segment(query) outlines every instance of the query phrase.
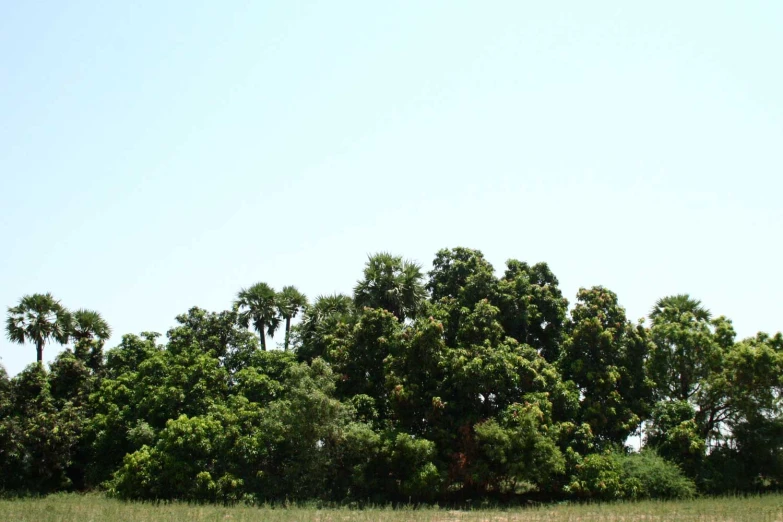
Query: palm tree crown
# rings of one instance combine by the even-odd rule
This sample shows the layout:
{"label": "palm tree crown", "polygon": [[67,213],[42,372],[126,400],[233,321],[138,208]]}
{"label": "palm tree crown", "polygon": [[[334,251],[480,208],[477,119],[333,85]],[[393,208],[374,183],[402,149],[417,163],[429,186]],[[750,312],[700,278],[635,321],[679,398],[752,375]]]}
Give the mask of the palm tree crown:
{"label": "palm tree crown", "polygon": [[18,306],[8,307],[8,315],[6,323],[6,332],[9,340],[22,345],[27,342],[35,343],[38,363],[43,363],[43,350],[46,343],[53,340],[62,344],[67,343],[71,332],[71,314],[50,293],[27,295],[21,298]]}
{"label": "palm tree crown", "polygon": [[109,325],[97,311],[80,309],[72,313],[72,323],[71,336],[77,340],[91,340],[95,338],[103,342],[110,338],[112,331]]}
{"label": "palm tree crown", "polygon": [[234,310],[238,312],[238,323],[247,329],[251,323],[259,335],[262,349],[267,350],[265,335],[273,336],[280,324],[276,299],[278,294],[268,284],[260,282],[248,288],[240,290],[234,303]]}
{"label": "palm tree crown", "polygon": [[426,298],[426,291],[422,282],[423,276],[420,265],[415,263],[387,253],[379,253],[369,257],[364,270],[364,279],[358,282],[354,291],[354,298],[358,307],[382,308],[389,311],[402,321],[406,318],[414,318],[420,309],[422,301]]}
{"label": "palm tree crown", "polygon": [[701,301],[692,298],[687,294],[677,294],[679,295],[668,296],[658,300],[650,313],[650,317],[654,325],[663,321],[680,321],[694,319],[697,321],[708,321],[712,318],[709,310],[702,306]]}

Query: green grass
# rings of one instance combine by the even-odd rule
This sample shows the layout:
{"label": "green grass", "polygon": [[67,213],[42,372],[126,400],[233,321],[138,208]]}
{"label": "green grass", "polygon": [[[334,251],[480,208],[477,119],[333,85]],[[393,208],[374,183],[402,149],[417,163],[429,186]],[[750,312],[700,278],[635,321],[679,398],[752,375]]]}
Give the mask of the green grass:
{"label": "green grass", "polygon": [[403,508],[399,509],[379,508],[360,510],[338,509],[319,509],[312,507],[275,508],[198,506],[183,504],[161,504],[127,503],[96,495],[63,494],[36,499],[0,500],[0,521],[70,522],[125,521],[142,522],[233,522],[256,521],[284,522],[303,521],[340,522],[364,521],[465,522],[522,522],[657,521],[666,520],[711,522],[716,521],[750,522],[783,521],[783,495],[770,495],[741,498],[705,498],[692,501],[627,503],[582,505],[561,505],[519,509],[474,510],[462,511],[432,508],[421,509]]}

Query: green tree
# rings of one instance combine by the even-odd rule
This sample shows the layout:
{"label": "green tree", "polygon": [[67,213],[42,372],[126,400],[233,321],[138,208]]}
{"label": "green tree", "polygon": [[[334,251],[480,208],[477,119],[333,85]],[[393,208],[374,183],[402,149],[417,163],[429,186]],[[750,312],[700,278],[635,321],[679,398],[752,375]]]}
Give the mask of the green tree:
{"label": "green tree", "polygon": [[35,363],[30,365],[10,381],[10,399],[0,414],[0,462],[3,471],[0,483],[4,489],[43,494],[69,488],[73,485],[68,472],[72,462],[83,420],[77,408],[73,408],[69,403],[58,409],[51,395],[47,372],[43,365]]}
{"label": "green tree", "polygon": [[109,325],[98,312],[84,309],[80,309],[72,313],[72,319],[71,336],[74,340],[74,355],[95,373],[101,372],[103,364],[103,345],[111,337],[112,331]]}
{"label": "green tree", "polygon": [[88,340],[97,339],[104,342],[110,338],[112,331],[109,325],[98,312],[92,310],[80,309],[72,313],[71,337],[78,341],[84,339]]}
{"label": "green tree", "polygon": [[[499,321],[500,311],[485,298],[460,309],[453,339],[444,338],[444,321],[453,320],[451,303],[440,302],[431,306],[429,320],[419,320],[403,331],[397,349],[391,351],[385,362],[388,389],[394,417],[401,421],[400,428],[433,441],[445,468],[447,488],[466,496],[510,491],[533,476],[531,462],[539,462],[541,480],[535,485],[543,487],[549,474],[562,470],[562,453],[555,445],[558,423],[573,416],[577,403],[577,394],[573,386],[562,382],[556,368],[550,364],[531,346],[522,344],[506,335]],[[505,411],[511,416],[525,414],[540,419],[534,424],[516,425],[502,421]],[[534,403],[537,409],[524,409]]]}
{"label": "green tree", "polygon": [[478,457],[474,465],[471,480],[480,485],[481,489],[500,493],[515,493],[518,488],[543,487],[555,476],[565,471],[565,459],[556,443],[558,429],[552,429],[551,413],[548,407],[537,401],[532,400],[523,404],[516,403],[510,406],[498,417],[480,423],[475,426],[475,439]]}
{"label": "green tree", "polygon": [[703,392],[699,394],[699,410],[694,416],[702,437],[709,437],[711,447],[700,477],[706,489],[712,492],[731,490],[754,491],[777,488],[783,484],[783,460],[780,456],[783,440],[783,353],[780,334],[772,337],[763,333],[735,344],[726,352],[720,371],[713,373],[707,381]]}
{"label": "green tree", "polygon": [[384,308],[367,309],[347,335],[333,341],[324,355],[324,359],[329,362],[340,377],[337,387],[340,396],[349,398],[355,395],[366,395],[372,398],[378,411],[385,416],[387,408],[388,395],[386,385],[384,362],[386,358],[399,350],[402,327],[396,317]]}
{"label": "green tree", "polygon": [[421,307],[422,302],[426,296],[426,291],[422,282],[423,276],[419,265],[388,253],[379,253],[369,257],[364,270],[364,277],[356,286],[354,290],[354,297],[357,307],[381,308],[390,312],[402,321],[408,318],[415,318]]}
{"label": "green tree", "polygon": [[721,375],[726,366],[726,357],[734,346],[734,334],[730,321],[722,317],[713,320],[711,314],[699,301],[684,293],[659,299],[650,314],[652,325],[650,331],[654,344],[648,364],[650,377],[655,381],[658,402],[652,411],[652,420],[646,435],[646,443],[656,449],[660,455],[681,465],[688,475],[695,478],[699,475],[710,439],[722,437],[719,427],[730,413],[726,408],[726,387],[721,385]]}
{"label": "green tree", "polygon": [[280,324],[280,318],[278,314],[277,295],[273,288],[262,281],[248,288],[240,290],[234,303],[234,310],[238,312],[238,323],[247,329],[251,323],[259,335],[261,346],[264,352],[267,348],[266,341],[266,334],[273,337]]}
{"label": "green tree", "polygon": [[503,278],[499,282],[497,305],[500,310],[500,320],[506,333],[521,343],[533,346],[549,361],[555,363],[559,358],[565,324],[568,300],[563,297],[559,287],[559,282],[546,263],[537,263],[531,267],[527,263],[511,259],[507,261],[507,268]]}
{"label": "green tree", "polygon": [[404,332],[398,351],[384,358],[386,386],[390,393],[391,405],[395,417],[406,432],[418,436],[432,436],[432,430],[442,422],[445,405],[440,395],[444,392],[443,384],[446,377],[445,361],[449,349],[446,345],[443,336],[444,328],[442,323],[431,316],[427,317],[422,316],[417,319],[411,327]]}
{"label": "green tree", "polygon": [[[651,313],[652,322],[651,333],[655,345],[649,360],[650,377],[656,382],[658,399],[665,402],[678,401],[689,403],[694,410],[694,420],[697,432],[705,444],[722,437],[722,428],[730,418],[737,415],[742,404],[747,404],[752,397],[761,398],[761,392],[771,380],[770,369],[777,369],[777,358],[766,355],[775,351],[754,349],[749,345],[735,342],[735,335],[731,322],[723,316],[712,319],[710,313],[698,302],[685,294],[660,299]],[[769,364],[758,363],[766,358]],[[766,369],[767,375],[759,372]]]}
{"label": "green tree", "polygon": [[290,340],[291,322],[307,305],[307,297],[294,286],[285,286],[276,297],[279,314],[285,321],[285,334],[284,349],[288,352]]}
{"label": "green tree", "polygon": [[654,348],[647,331],[640,323],[635,325],[627,320],[625,310],[619,304],[615,293],[602,287],[579,290],[576,305],[571,314],[567,337],[559,365],[564,379],[574,381],[580,390],[580,422],[588,422],[598,441],[613,444],[623,444],[629,435],[639,427],[641,422],[649,415],[653,400],[653,382],[647,377],[645,365],[650,351]]}
{"label": "green tree", "polygon": [[[160,334],[146,332],[140,336],[128,334],[123,336],[119,345],[106,352],[105,378],[98,383],[98,389],[90,397],[90,408],[93,414],[86,427],[85,442],[90,448],[90,461],[86,472],[88,485],[97,486],[111,477],[127,453],[131,453],[154,440],[155,431],[161,429],[162,422],[155,413],[150,411],[149,403],[154,389],[167,376],[168,370],[162,346],[155,343]],[[172,401],[179,399],[182,390],[173,388],[163,390],[164,397],[170,397]]]}
{"label": "green tree", "polygon": [[69,402],[73,405],[79,407],[86,403],[90,393],[94,390],[95,380],[84,362],[78,359],[71,350],[67,349],[60,353],[50,365],[48,378],[51,395],[58,407],[62,407]]}
{"label": "green tree", "polygon": [[[250,389],[261,395],[262,384],[246,383],[253,377],[244,374],[254,363],[263,372],[275,368],[271,358],[282,353],[256,351],[257,343],[252,333],[238,326],[235,312],[210,313],[193,307],[188,312],[177,317],[178,325],[167,331],[168,344],[156,345],[156,335],[147,334],[142,338],[131,335],[124,336],[121,345],[108,351],[105,376],[97,392],[91,395],[91,406],[95,412],[88,429],[94,462],[89,474],[89,483],[95,484],[106,480],[122,461],[124,455],[141,449],[144,444],[150,445],[169,421],[185,415],[191,419],[205,417],[215,408],[224,406],[234,391]],[[274,382],[265,387],[275,393]],[[268,357],[255,361],[254,354]]]}
{"label": "green tree", "polygon": [[237,313],[233,311],[210,312],[194,306],[186,314],[182,314],[176,317],[178,325],[168,331],[169,347],[186,347],[194,345],[198,346],[200,351],[215,358],[232,373],[250,364],[250,360],[258,349],[258,341],[253,333],[246,329],[238,327]]}
{"label": "green tree", "polygon": [[486,300],[491,304],[497,303],[499,289],[492,265],[486,260],[480,251],[461,247],[451,249],[442,249],[437,253],[433,262],[433,268],[430,272],[427,288],[431,293],[432,303],[438,306],[434,312],[443,323],[445,339],[448,345],[453,345],[462,320],[481,301]]}
{"label": "green tree", "polygon": [[471,307],[484,298],[494,302],[497,289],[497,279],[494,275],[494,270],[492,266],[480,251],[462,247],[439,250],[433,261],[433,268],[430,272],[427,288],[431,293],[432,300],[436,302],[445,298],[455,299],[461,307]]}
{"label": "green tree", "polygon": [[692,405],[686,401],[678,400],[660,401],[652,411],[652,422],[646,434],[645,445],[654,448],[659,455],[673,462],[677,462],[689,476],[694,477],[698,475],[706,450],[706,444],[695,418],[696,413]]}
{"label": "green tree", "polygon": [[38,363],[42,363],[44,346],[49,342],[53,340],[61,344],[67,343],[71,332],[71,314],[50,293],[27,295],[21,298],[17,306],[9,307],[6,328],[8,339],[13,342],[20,344],[28,342],[35,344]]}
{"label": "green tree", "polygon": [[343,333],[355,324],[357,318],[353,298],[343,294],[335,294],[331,295],[318,296],[313,304],[305,309],[302,321],[294,330],[294,337],[298,358],[305,361],[311,361],[318,357],[323,357],[336,334]]}
{"label": "green tree", "polygon": [[663,397],[687,401],[692,399],[700,391],[703,380],[712,372],[718,370],[721,362],[721,348],[714,334],[710,311],[702,306],[700,301],[690,298],[686,293],[660,299],[650,313],[652,324],[651,333],[656,347],[651,354],[650,366],[651,376],[657,384],[659,394]]}

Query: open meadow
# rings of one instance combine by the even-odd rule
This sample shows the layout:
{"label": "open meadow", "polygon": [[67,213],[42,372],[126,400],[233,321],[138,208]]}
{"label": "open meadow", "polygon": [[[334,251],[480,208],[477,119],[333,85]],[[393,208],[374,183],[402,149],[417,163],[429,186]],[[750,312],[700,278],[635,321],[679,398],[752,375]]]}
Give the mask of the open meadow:
{"label": "open meadow", "polygon": [[287,522],[301,521],[342,522],[364,521],[397,522],[406,521],[425,522],[559,522],[594,521],[603,522],[660,521],[667,520],[708,522],[719,521],[748,522],[783,521],[783,494],[730,498],[706,498],[690,501],[650,502],[580,505],[562,505],[509,509],[478,509],[466,511],[432,508],[419,509],[407,508],[376,508],[360,510],[340,509],[320,509],[316,507],[293,507],[283,508],[238,506],[228,507],[190,505],[177,503],[173,504],[128,503],[107,498],[100,495],[87,495],[61,494],[38,499],[0,500],[0,520],[11,522],[96,522],[101,521],[124,522],[237,522],[254,521]]}

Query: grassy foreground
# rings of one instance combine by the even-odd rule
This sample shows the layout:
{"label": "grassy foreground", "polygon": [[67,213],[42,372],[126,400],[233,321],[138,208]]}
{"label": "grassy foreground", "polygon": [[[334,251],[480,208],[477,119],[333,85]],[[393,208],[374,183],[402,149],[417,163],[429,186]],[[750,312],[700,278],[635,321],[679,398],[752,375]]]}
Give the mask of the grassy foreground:
{"label": "grassy foreground", "polygon": [[65,522],[129,521],[194,522],[295,521],[348,522],[354,521],[477,522],[654,521],[668,520],[689,521],[725,521],[744,522],[783,521],[783,495],[769,495],[757,497],[706,499],[678,502],[647,502],[616,504],[564,505],[505,510],[483,510],[459,511],[433,508],[421,509],[401,509],[379,508],[360,510],[336,509],[319,509],[312,507],[271,508],[199,506],[183,504],[154,505],[139,503],[126,503],[106,498],[100,495],[79,495],[69,494],[51,496],[39,499],[0,500],[0,521]]}

